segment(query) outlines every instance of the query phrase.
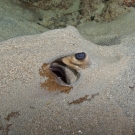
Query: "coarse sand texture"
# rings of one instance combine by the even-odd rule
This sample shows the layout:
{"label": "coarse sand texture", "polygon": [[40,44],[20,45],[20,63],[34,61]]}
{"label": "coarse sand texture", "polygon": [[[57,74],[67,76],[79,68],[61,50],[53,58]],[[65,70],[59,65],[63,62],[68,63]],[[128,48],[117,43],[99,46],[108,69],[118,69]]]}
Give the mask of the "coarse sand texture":
{"label": "coarse sand texture", "polygon": [[[18,37],[7,40],[0,43],[0,135],[72,135],[77,135],[81,134],[86,135],[134,135],[135,133],[135,78],[135,33],[120,38],[120,44],[116,44],[111,46],[100,46],[86,40],[81,37],[76,28],[69,26],[66,28],[53,30],[40,34],[35,35]],[[40,76],[40,71],[44,63],[49,63],[63,57],[81,52],[85,52],[89,59],[90,63],[88,67],[84,69],[80,69],[78,72],[80,76],[73,82],[65,86],[71,88],[69,92],[65,93],[58,90],[53,91],[49,91],[47,87],[42,88],[41,86],[42,82],[48,79],[48,76]],[[68,76],[72,76],[73,72],[67,72]]]}

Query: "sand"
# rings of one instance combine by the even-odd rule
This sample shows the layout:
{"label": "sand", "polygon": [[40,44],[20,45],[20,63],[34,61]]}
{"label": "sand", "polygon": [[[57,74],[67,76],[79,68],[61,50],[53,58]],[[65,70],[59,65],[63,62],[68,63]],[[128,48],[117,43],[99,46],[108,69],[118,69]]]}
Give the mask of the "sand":
{"label": "sand", "polygon": [[[86,23],[78,27],[78,31],[76,28],[70,26],[64,29],[58,29],[44,32],[48,30],[36,23],[39,18],[32,12],[15,5],[7,0],[3,0],[0,5],[0,32],[0,58],[0,135],[81,135],[79,134],[87,135],[135,135],[135,61],[135,55],[134,10],[126,15],[122,16],[113,22],[98,24],[94,22]],[[60,93],[59,91],[51,92],[46,89],[48,88],[42,88],[41,84],[46,78],[40,76],[39,71],[44,63],[48,63],[60,57],[84,51],[88,55],[91,63],[89,67],[83,70],[79,71],[81,75],[78,81],[69,85],[74,88],[68,93]]]}
{"label": "sand", "polygon": [[127,35],[134,33],[135,29],[135,22],[134,24],[135,16],[135,11],[134,7],[133,9],[131,8],[129,13],[125,14],[114,20],[110,22],[101,22],[103,23],[90,22],[79,25],[77,28],[82,36],[86,39],[96,44],[104,46],[107,46],[120,44],[121,41],[120,40],[122,36]]}
{"label": "sand", "polygon": [[[115,134],[124,135],[131,135],[135,134],[134,120],[135,110],[134,101],[135,103],[135,92],[134,88],[135,78],[135,64],[134,60],[135,56],[135,48],[134,44],[135,40],[134,36],[135,34],[122,38],[120,44],[112,46],[99,46],[88,41],[82,38],[75,27],[70,26],[64,29],[58,29],[35,35],[18,37],[7,40],[0,43],[0,61],[1,65],[0,72],[0,117],[0,133],[3,135],[4,133],[10,135],[22,135],[26,134],[31,135],[51,135],[53,134],[58,135],[63,134],[67,135],[72,134],[76,135],[81,134],[88,135],[99,134],[103,135],[106,134],[117,135]],[[91,64],[87,69],[81,71],[81,78],[71,85],[74,88],[68,93],[70,94],[55,92],[50,92],[46,89],[41,88],[40,84],[43,78],[39,74],[39,70],[44,63],[50,62],[59,57],[82,51],[86,52],[90,58]],[[68,104],[74,101],[87,96],[88,95],[89,100],[85,100],[81,103],[77,104]]]}
{"label": "sand", "polygon": [[28,35],[40,33],[47,31],[48,29],[38,24],[37,23],[40,17],[35,11],[31,10],[31,11],[25,8],[18,5],[14,2],[16,0],[1,0],[0,3],[0,41],[2,41],[15,37],[24,35]]}

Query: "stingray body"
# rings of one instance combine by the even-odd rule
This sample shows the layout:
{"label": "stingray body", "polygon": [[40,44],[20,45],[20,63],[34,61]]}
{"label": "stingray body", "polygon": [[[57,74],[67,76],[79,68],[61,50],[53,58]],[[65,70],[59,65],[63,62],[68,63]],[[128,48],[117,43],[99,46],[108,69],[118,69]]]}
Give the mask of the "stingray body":
{"label": "stingray body", "polygon": [[[82,38],[74,27],[68,27],[64,29],[53,30],[45,33],[36,35],[19,37],[14,39],[11,39],[0,43],[0,64],[1,62],[0,72],[0,134],[21,135],[27,134],[50,135],[54,134],[57,135],[82,134],[86,135],[91,134],[128,134],[134,134],[134,116],[135,109],[134,105],[135,99],[134,97],[135,93],[134,87],[135,79],[135,64],[134,59],[135,55],[134,38],[121,39],[121,44],[107,47],[105,46],[98,46]],[[70,83],[64,82],[65,72],[67,75]],[[63,93],[63,89],[67,89],[71,87],[70,91]],[[79,61],[85,58],[87,59],[83,63]],[[60,87],[54,86],[55,81]],[[58,63],[59,58],[63,64]],[[74,76],[77,78],[72,81]],[[60,69],[64,67],[64,71]],[[47,88],[52,88],[51,91]],[[51,80],[48,78],[54,78]]]}

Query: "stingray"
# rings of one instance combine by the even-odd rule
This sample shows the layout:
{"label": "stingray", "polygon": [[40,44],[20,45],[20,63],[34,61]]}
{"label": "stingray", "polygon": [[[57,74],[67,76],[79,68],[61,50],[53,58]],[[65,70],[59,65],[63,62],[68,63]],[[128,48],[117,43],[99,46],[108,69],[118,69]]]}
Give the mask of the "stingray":
{"label": "stingray", "polygon": [[49,31],[41,34],[19,37],[7,40],[0,43],[0,64],[1,62],[0,71],[0,134],[21,135],[27,134],[36,135],[34,134],[43,135],[82,134],[86,135],[91,134],[134,134],[135,132],[134,128],[135,102],[135,64],[134,59],[135,57],[134,34],[120,39],[121,43],[117,45],[107,46],[100,46],[93,43],[82,38],[78,31],[73,27],[70,26],[64,29],[58,29]]}

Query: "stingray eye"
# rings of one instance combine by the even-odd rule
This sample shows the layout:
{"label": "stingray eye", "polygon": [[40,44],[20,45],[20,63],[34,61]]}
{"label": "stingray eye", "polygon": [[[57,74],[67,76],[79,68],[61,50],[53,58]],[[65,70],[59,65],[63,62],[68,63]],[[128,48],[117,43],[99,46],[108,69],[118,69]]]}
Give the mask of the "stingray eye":
{"label": "stingray eye", "polygon": [[75,54],[75,58],[78,60],[83,60],[86,56],[87,55],[83,52],[79,53],[77,53]]}

